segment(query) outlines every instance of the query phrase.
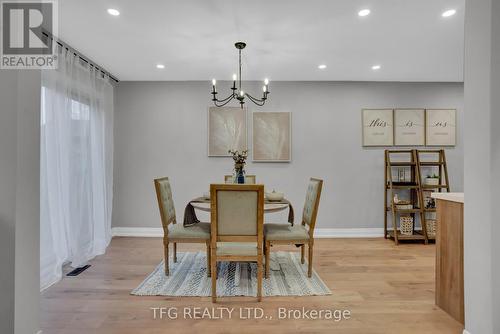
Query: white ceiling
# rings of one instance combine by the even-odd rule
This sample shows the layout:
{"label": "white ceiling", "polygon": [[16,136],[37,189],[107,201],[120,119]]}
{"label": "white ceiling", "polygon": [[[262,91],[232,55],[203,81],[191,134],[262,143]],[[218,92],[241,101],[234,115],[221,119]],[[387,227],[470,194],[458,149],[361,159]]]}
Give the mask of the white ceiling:
{"label": "white ceiling", "polygon": [[[237,68],[237,51],[233,46],[236,41],[246,41],[247,47],[243,53],[243,80],[261,80],[266,77],[272,80],[343,80],[366,81],[463,81],[464,0],[231,0],[141,0],[59,0],[59,37],[104,67],[121,80],[191,80],[230,79]],[[458,14],[444,19],[440,14],[450,8],[456,9]],[[117,8],[122,15],[115,17],[107,14],[107,8]],[[358,17],[357,12],[368,7],[372,13],[365,17]],[[156,68],[157,62],[166,65],[162,71]],[[383,66],[375,72],[370,67],[376,64]],[[326,70],[318,70],[318,64],[327,64]]]}

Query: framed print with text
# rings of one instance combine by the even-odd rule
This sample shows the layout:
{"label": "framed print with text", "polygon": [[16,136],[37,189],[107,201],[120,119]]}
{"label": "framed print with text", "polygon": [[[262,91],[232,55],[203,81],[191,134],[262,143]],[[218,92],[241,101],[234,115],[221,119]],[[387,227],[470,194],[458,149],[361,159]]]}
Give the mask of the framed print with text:
{"label": "framed print with text", "polygon": [[456,146],[456,109],[426,109],[426,146]]}
{"label": "framed print with text", "polygon": [[395,126],[394,133],[394,144],[397,146],[425,146],[425,109],[396,109],[394,112],[394,122]]}
{"label": "framed print with text", "polygon": [[362,109],[362,138],[363,146],[369,147],[372,146],[393,146],[394,142],[393,109]]}

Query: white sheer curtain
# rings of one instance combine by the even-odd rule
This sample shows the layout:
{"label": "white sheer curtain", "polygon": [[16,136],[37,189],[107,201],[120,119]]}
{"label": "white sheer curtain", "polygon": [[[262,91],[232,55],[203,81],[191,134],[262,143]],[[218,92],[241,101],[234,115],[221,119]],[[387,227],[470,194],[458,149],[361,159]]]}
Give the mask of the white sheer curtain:
{"label": "white sheer curtain", "polygon": [[111,239],[111,227],[113,152],[113,87],[109,81],[109,77],[103,77],[98,70],[83,62],[69,50],[61,49],[59,56],[59,70],[43,70],[42,79],[41,154],[41,290],[58,281],[62,275],[62,266],[67,263],[78,268],[97,255],[103,254]]}

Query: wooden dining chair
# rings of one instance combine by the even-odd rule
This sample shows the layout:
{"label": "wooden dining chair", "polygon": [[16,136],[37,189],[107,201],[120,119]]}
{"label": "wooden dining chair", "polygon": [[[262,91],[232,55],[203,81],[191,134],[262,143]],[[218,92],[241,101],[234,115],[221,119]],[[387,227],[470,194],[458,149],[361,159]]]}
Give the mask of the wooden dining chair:
{"label": "wooden dining chair", "polygon": [[[245,175],[245,184],[256,184],[256,175]],[[226,184],[232,184],[233,182],[233,175],[225,175],[224,178],[224,180]]]}
{"label": "wooden dining chair", "polygon": [[308,277],[312,276],[313,249],[314,241],[314,231],[318,209],[322,188],[323,180],[314,178],[310,178],[305,201],[302,218],[302,223],[298,225],[280,224],[267,223],[264,225],[265,245],[265,277],[269,277],[270,250],[273,244],[286,244],[301,245],[301,263],[304,264],[305,260],[305,245],[308,244]]}
{"label": "wooden dining chair", "polygon": [[173,243],[173,263],[177,262],[177,243],[205,243],[207,248],[207,275],[209,278],[211,273],[210,260],[210,223],[201,222],[189,227],[185,227],[181,224],[177,224],[174,204],[170,184],[168,177],[156,179],[154,181],[158,203],[164,234],[163,240],[164,250],[165,274],[169,276],[169,243]]}
{"label": "wooden dining chair", "polygon": [[225,261],[234,262],[257,262],[257,299],[261,302],[262,294],[263,256],[263,224],[264,202],[264,185],[256,185],[212,184],[210,188],[211,196],[211,244],[212,302],[216,303],[217,293],[216,289],[217,271],[217,262]]}

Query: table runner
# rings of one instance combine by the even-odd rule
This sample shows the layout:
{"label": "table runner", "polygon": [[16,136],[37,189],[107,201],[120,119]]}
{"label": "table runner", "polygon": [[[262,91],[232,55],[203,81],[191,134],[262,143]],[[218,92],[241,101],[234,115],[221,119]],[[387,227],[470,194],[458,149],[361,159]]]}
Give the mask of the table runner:
{"label": "table runner", "polygon": [[[184,214],[184,218],[183,223],[184,227],[188,227],[196,224],[200,222],[196,215],[195,209],[192,204],[195,203],[210,203],[210,199],[203,197],[198,197],[190,201],[189,201],[185,208]],[[293,226],[294,222],[294,212],[292,204],[286,199],[279,201],[274,201],[264,200],[264,204],[288,204],[289,210],[288,218],[288,222]]]}

